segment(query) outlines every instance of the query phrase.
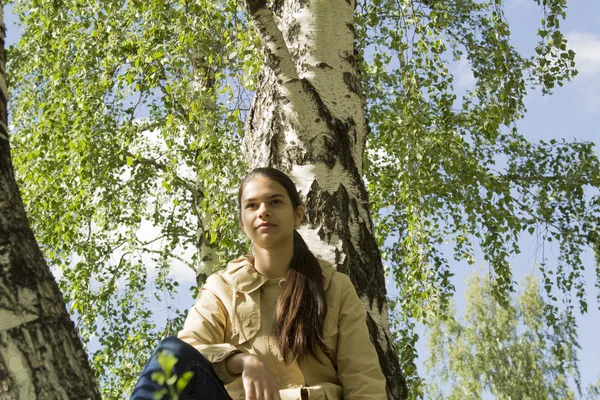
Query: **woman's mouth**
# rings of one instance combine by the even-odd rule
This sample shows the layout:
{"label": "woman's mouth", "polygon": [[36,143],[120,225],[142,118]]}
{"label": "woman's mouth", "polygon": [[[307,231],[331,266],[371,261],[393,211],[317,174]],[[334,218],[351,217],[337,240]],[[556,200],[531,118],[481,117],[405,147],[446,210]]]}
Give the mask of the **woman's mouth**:
{"label": "woman's mouth", "polygon": [[260,230],[267,230],[267,229],[275,227],[276,225],[269,223],[262,223],[258,225],[257,229]]}

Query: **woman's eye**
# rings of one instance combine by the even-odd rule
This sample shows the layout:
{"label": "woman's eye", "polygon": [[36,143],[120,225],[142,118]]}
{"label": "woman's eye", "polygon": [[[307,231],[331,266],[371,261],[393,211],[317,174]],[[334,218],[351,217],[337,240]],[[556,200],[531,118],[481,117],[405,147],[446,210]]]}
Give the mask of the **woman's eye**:
{"label": "woman's eye", "polygon": [[272,204],[279,204],[282,202],[279,200],[274,200],[273,199]]}
{"label": "woman's eye", "polygon": [[250,203],[246,205],[246,208],[254,208],[256,205],[254,203]]}

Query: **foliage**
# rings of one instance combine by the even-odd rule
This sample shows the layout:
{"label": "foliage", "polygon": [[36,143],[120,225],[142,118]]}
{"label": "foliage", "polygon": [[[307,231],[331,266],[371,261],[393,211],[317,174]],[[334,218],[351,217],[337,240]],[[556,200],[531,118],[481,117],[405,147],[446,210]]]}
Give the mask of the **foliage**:
{"label": "foliage", "polygon": [[172,400],[178,400],[182,392],[192,378],[194,373],[191,371],[184,372],[180,377],[173,373],[173,369],[178,360],[174,355],[163,349],[157,356],[158,362],[162,370],[152,373],[151,379],[161,385],[166,387],[154,393],[154,398],[160,400],[166,395]]}
{"label": "foliage", "polygon": [[586,391],[586,400],[595,400],[600,399],[600,378],[598,378],[598,380],[594,383],[589,385]]}
{"label": "foliage", "polygon": [[[574,399],[574,394],[570,388],[568,380],[572,377],[579,386],[579,373],[576,355],[577,346],[576,328],[568,323],[563,313],[560,326],[565,330],[561,332],[551,328],[545,312],[545,304],[537,278],[529,277],[524,280],[521,293],[506,306],[499,304],[495,298],[489,277],[475,275],[469,280],[464,318],[464,322],[458,322],[452,314],[447,320],[435,319],[429,329],[429,348],[431,352],[427,367],[437,379],[431,379],[427,389],[430,398],[465,399],[480,399],[484,393],[490,393],[498,399]],[[444,384],[448,386],[449,395],[443,395]],[[563,356],[557,356],[556,348],[563,352]]]}
{"label": "foliage", "polygon": [[[204,256],[199,249],[207,243],[217,248],[220,262],[239,252],[243,245],[235,220],[235,187],[245,168],[240,155],[242,129],[261,63],[262,51],[238,0],[192,2],[185,0],[120,1],[116,0],[14,0],[14,13],[20,17],[24,33],[20,42],[9,49],[10,110],[14,162],[27,211],[46,256],[61,275],[61,287],[84,339],[95,349],[92,360],[107,398],[123,398],[157,338],[180,327],[182,314],[170,300],[178,288],[171,275],[174,263],[196,268]],[[537,0],[544,13],[533,55],[521,55],[510,44],[511,35],[501,1],[428,0],[423,2],[371,0],[357,3],[355,25],[357,52],[371,131],[365,155],[365,173],[379,242],[400,294],[390,301],[403,369],[418,388],[414,325],[444,313],[454,290],[444,245],[451,241],[453,258],[473,262],[476,248],[481,247],[493,274],[493,292],[506,303],[513,286],[508,258],[519,251],[517,240],[525,231],[538,236],[541,246],[550,241],[560,244],[559,268],[550,271],[542,261],[545,289],[554,296],[567,292],[567,318],[571,318],[573,297],[586,310],[580,253],[587,245],[598,246],[600,167],[592,143],[557,141],[530,143],[517,131],[516,124],[526,111],[522,100],[531,87],[546,93],[575,76],[573,57],[560,30],[566,7],[564,0]],[[466,60],[473,72],[476,84],[460,96],[451,68],[455,60]],[[154,298],[168,311],[168,321],[163,325],[149,305]],[[557,297],[546,310],[551,323],[558,321]]]}
{"label": "foliage", "polygon": [[[253,76],[255,65],[238,62],[253,44],[234,1],[202,5],[179,1],[128,2],[66,1],[39,1],[15,3],[14,10],[26,28],[19,46],[9,49],[13,154],[19,181],[33,227],[49,261],[60,273],[62,290],[82,336],[96,350],[91,358],[107,398],[124,398],[123,392],[128,392],[157,338],[176,331],[181,325],[182,315],[170,300],[179,284],[169,275],[175,262],[195,268],[200,260],[197,249],[201,241],[214,243],[223,260],[239,250],[240,242],[235,219],[234,192],[244,164],[239,162],[240,112],[230,89],[231,79]],[[168,315],[166,323],[157,320],[149,302],[156,301]],[[210,215],[210,226],[201,224]]]}
{"label": "foliage", "polygon": [[[511,32],[500,1],[446,1],[402,2],[371,1],[358,6],[357,28],[367,103],[367,115],[372,131],[367,143],[365,175],[380,243],[399,292],[390,309],[403,338],[399,350],[404,371],[416,371],[415,325],[443,313],[453,293],[449,257],[458,262],[474,263],[476,251],[482,250],[484,261],[490,266],[496,299],[507,301],[513,288],[509,258],[520,252],[518,241],[522,235],[536,235],[540,250],[551,241],[559,246],[558,267],[554,270],[546,267],[547,258],[543,251],[539,261],[544,277],[544,287],[554,300],[547,309],[552,324],[558,316],[557,293],[566,293],[567,317],[572,320],[573,298],[584,312],[587,307],[580,256],[583,248],[599,244],[597,230],[600,214],[600,167],[594,144],[568,141],[529,142],[516,128],[525,113],[524,98],[531,89],[548,93],[576,75],[573,51],[568,49],[559,24],[565,17],[566,1],[540,1],[544,14],[538,33],[540,41],[531,55],[520,54],[511,44]],[[468,63],[474,78],[474,87],[463,87],[455,81],[455,67],[460,62]],[[408,373],[409,385],[415,378],[413,392],[418,386],[418,376]]]}

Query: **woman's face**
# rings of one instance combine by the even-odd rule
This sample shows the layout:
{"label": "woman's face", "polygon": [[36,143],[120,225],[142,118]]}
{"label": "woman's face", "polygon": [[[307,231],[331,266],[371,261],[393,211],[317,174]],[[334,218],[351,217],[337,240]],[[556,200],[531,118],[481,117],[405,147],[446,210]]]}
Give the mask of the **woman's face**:
{"label": "woman's face", "polygon": [[284,187],[277,182],[268,178],[258,176],[251,179],[245,183],[241,197],[241,210],[240,223],[245,233],[255,246],[267,248],[293,243],[293,236],[294,228],[300,224],[305,211],[301,205],[294,210],[290,197]]}

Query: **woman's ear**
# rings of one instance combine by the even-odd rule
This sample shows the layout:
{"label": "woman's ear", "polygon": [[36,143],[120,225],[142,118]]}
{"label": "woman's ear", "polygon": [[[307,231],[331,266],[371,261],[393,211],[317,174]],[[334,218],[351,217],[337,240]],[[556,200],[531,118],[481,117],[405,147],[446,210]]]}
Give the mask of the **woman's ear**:
{"label": "woman's ear", "polygon": [[300,226],[305,215],[305,207],[302,205],[298,205],[300,206],[296,207],[295,214],[295,221],[294,225],[296,229],[297,228]]}

